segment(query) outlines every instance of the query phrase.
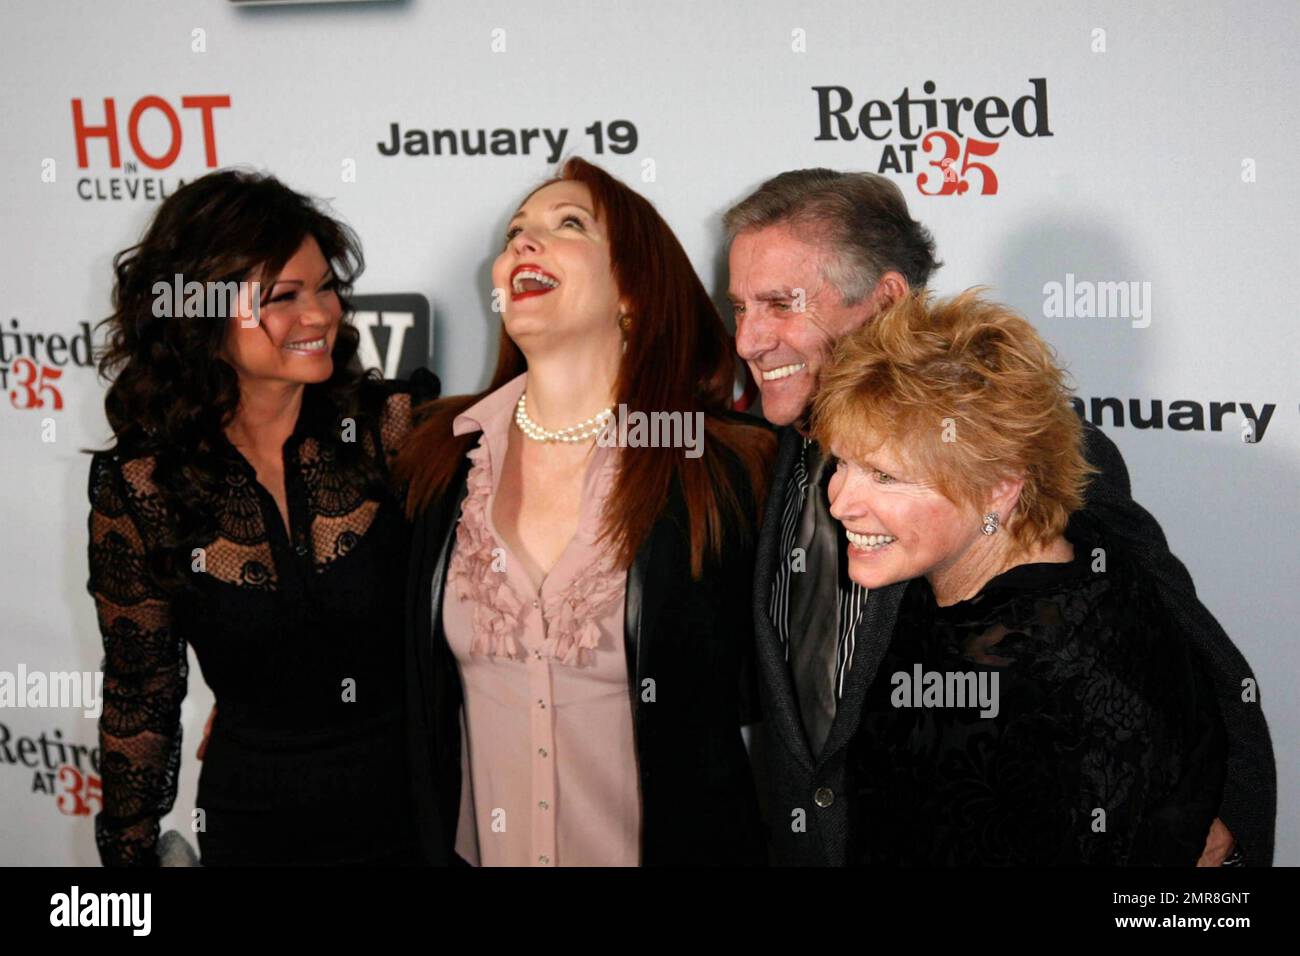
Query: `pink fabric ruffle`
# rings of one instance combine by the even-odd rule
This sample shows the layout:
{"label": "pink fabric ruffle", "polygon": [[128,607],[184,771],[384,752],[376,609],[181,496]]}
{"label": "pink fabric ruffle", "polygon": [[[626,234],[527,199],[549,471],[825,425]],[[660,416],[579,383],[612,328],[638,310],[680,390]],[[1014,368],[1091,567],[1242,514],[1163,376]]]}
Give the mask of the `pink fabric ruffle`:
{"label": "pink fabric ruffle", "polygon": [[[519,659],[526,654],[521,640],[526,603],[519,598],[503,570],[495,570],[497,542],[488,527],[487,510],[493,484],[486,448],[480,444],[469,452],[471,467],[467,479],[467,493],[457,531],[457,544],[448,572],[448,581],[461,601],[474,601],[472,654]],[[600,641],[598,622],[622,596],[624,580],[607,554],[598,559],[542,603],[547,633],[539,652],[545,657],[572,667],[587,664]],[[610,461],[600,477],[600,500],[611,482],[614,470]]]}

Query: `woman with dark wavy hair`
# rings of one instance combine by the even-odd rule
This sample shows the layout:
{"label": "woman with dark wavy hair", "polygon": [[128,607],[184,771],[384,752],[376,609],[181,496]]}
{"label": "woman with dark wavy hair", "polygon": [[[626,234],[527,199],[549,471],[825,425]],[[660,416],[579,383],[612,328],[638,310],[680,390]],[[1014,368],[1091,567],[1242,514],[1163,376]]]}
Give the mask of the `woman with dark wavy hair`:
{"label": "woman with dark wavy hair", "polygon": [[181,744],[180,715],[190,645],[218,702],[200,780],[194,824],[203,864],[358,864],[414,861],[415,846],[402,739],[402,610],[409,527],[389,462],[411,425],[411,400],[436,396],[436,379],[424,371],[405,384],[384,382],[355,363],[359,333],[347,320],[348,294],[364,263],[352,230],[271,176],[220,170],[188,184],[162,203],[142,240],[114,257],[115,285],[99,372],[112,380],[104,405],[115,440],[111,450],[94,454],[90,475],[90,580],[104,643],[105,702],[100,724],[104,808],[96,819],[97,844],[106,865],[155,865],[159,820],[174,803]]}
{"label": "woman with dark wavy hair", "polygon": [[422,843],[429,862],[541,866],[763,863],[766,853],[755,791],[740,730],[746,712],[742,687],[753,645],[751,605],[753,546],[774,440],[765,424],[730,412],[735,356],[730,337],[677,238],[648,201],[602,170],[577,158],[525,198],[506,230],[492,273],[504,320],[495,375],[485,392],[434,401],[401,454],[398,471],[411,479],[410,510],[418,519],[413,545],[408,641],[408,737]]}

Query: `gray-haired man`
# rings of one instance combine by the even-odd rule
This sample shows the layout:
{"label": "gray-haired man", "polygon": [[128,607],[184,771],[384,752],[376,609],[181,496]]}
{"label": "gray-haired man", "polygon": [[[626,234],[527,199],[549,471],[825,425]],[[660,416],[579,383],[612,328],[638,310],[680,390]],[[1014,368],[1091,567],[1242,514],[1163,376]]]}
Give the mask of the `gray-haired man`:
{"label": "gray-haired man", "polygon": [[[735,313],[737,348],[761,388],[763,414],[780,432],[779,451],[758,551],[755,578],[755,623],[761,699],[765,718],[760,762],[776,863],[843,866],[855,833],[852,772],[847,762],[863,699],[890,638],[904,583],[867,593],[846,577],[845,539],[830,517],[824,456],[803,432],[820,373],[837,339],[860,326],[910,289],[924,287],[938,265],[930,233],[911,217],[902,194],[889,179],[871,174],[811,169],[781,173],[728,211],[725,218],[730,251],[729,298]],[[1248,865],[1270,865],[1277,785],[1270,740],[1259,703],[1241,701],[1242,680],[1253,675],[1241,654],[1198,599],[1185,566],[1171,554],[1157,521],[1131,499],[1127,472],[1117,448],[1099,430],[1085,423],[1086,456],[1100,471],[1089,490],[1086,509],[1137,553],[1159,578],[1161,592],[1213,676],[1229,741],[1228,775],[1218,817],[1211,829],[1201,863],[1221,864],[1235,845]]]}

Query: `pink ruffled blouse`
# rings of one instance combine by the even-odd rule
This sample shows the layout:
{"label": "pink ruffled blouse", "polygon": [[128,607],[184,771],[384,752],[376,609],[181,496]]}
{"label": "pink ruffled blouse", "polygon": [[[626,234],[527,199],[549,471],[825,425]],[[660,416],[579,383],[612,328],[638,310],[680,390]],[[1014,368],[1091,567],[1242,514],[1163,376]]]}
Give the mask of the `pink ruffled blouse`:
{"label": "pink ruffled blouse", "polygon": [[461,811],[455,852],[474,865],[537,866],[636,866],[639,862],[641,812],[623,631],[626,572],[615,567],[607,549],[597,546],[603,506],[613,482],[618,449],[594,447],[584,483],[578,529],[539,589],[493,526],[492,513],[516,404],[526,385],[526,373],[503,386],[455,418],[453,433],[483,432],[478,445],[471,450],[467,492],[449,565],[441,620],[464,686]]}

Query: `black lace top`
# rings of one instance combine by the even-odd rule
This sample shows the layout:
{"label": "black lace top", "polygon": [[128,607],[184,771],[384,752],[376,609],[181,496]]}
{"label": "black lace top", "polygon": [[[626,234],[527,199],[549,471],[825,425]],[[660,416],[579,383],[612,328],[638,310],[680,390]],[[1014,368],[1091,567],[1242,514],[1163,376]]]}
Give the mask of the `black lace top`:
{"label": "black lace top", "polygon": [[[1071,563],[1022,565],[994,578],[974,599],[939,608],[925,579],[913,581],[905,595],[893,639],[869,690],[850,762],[857,835],[849,859],[867,865],[1195,865],[1219,803],[1224,772],[1225,738],[1212,689],[1189,645],[1171,623],[1144,572],[1103,541],[1096,527],[1079,514],[1067,534],[1076,552]],[[997,673],[997,715],[987,706],[956,707],[958,689],[973,690],[968,673],[990,690]],[[927,673],[944,674],[944,694]]]}
{"label": "black lace top", "polygon": [[[186,645],[191,645],[218,703],[203,767],[193,825],[204,862],[356,862],[400,856],[408,844],[410,820],[402,737],[403,603],[409,529],[401,511],[401,492],[393,483],[379,501],[343,479],[323,430],[342,426],[324,391],[308,385],[297,425],[283,449],[289,526],[246,458],[225,442],[225,488],[214,505],[219,531],[195,556],[196,594],[167,597],[146,571],[146,551],[158,546],[167,519],[152,481],[153,459],[95,454],[90,470],[90,591],[95,599],[104,646],[104,707],[100,722],[104,808],[96,819],[96,839],[105,865],[153,864],[159,819],[173,806],[182,751],[179,718],[187,680]],[[411,405],[436,393],[436,379],[418,372],[411,383],[383,383],[373,424],[357,436],[384,474],[411,425]]]}

